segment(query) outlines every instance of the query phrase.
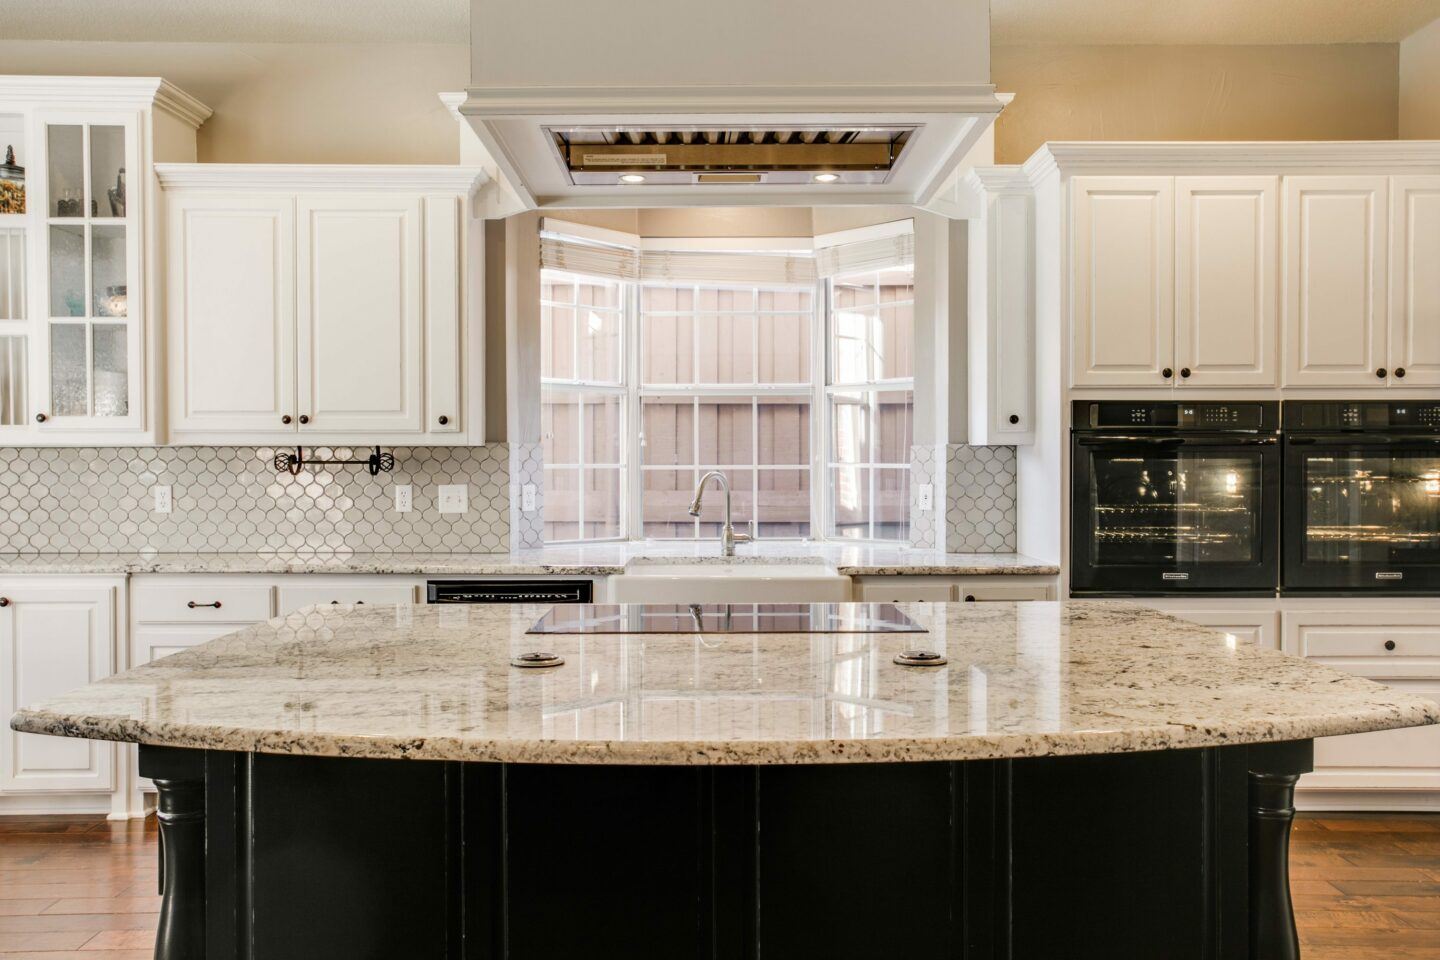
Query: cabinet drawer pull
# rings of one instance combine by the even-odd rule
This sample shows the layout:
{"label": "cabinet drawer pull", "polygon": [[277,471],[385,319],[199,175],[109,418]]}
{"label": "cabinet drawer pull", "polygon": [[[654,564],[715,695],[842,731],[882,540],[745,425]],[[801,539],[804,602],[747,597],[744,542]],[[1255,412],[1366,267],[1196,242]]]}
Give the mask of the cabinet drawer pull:
{"label": "cabinet drawer pull", "polygon": [[6,597],[0,596],[0,608],[7,607],[10,605],[11,601]]}
{"label": "cabinet drawer pull", "polygon": [[1382,379],[1386,378],[1387,372],[1385,368],[1381,367],[1376,369],[1376,377]]}
{"label": "cabinet drawer pull", "polygon": [[1398,367],[1393,370],[1395,378],[1405,378],[1405,368],[1401,367]]}
{"label": "cabinet drawer pull", "polygon": [[1396,642],[1393,640],[1386,640],[1384,643],[1384,648],[1388,651],[1394,651],[1396,648]]}
{"label": "cabinet drawer pull", "polygon": [[194,601],[187,601],[187,607],[191,609],[202,608],[207,608],[220,609],[222,605],[219,600],[208,603],[198,603]]}
{"label": "cabinet drawer pull", "polygon": [[[340,603],[339,599],[330,601],[331,605],[337,605]],[[362,600],[358,600],[354,602],[357,605],[362,605],[366,602]]]}
{"label": "cabinet drawer pull", "polygon": [[1014,424],[1018,424],[1020,419],[1018,415],[1011,414],[1008,419],[1009,423]]}

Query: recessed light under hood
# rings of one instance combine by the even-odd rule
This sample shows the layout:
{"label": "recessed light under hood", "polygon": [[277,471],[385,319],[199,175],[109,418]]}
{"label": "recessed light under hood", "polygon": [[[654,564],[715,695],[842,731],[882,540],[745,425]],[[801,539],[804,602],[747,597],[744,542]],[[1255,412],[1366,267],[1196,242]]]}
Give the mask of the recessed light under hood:
{"label": "recessed light under hood", "polygon": [[822,182],[871,184],[884,183],[895,169],[915,126],[848,126],[792,128],[701,129],[694,127],[649,128],[602,126],[545,127],[559,162],[573,185],[610,185],[642,171],[646,185],[680,185],[807,184],[819,174],[835,174]]}

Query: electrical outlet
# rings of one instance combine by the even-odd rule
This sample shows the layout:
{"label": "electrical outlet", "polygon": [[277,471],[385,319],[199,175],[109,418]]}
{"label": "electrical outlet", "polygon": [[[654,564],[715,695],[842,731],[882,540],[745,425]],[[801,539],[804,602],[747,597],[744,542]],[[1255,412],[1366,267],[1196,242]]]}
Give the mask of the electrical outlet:
{"label": "electrical outlet", "polygon": [[397,484],[394,488],[394,508],[396,512],[403,513],[411,512],[413,508],[413,489],[411,484]]}
{"label": "electrical outlet", "polygon": [[917,494],[917,510],[923,513],[930,513],[933,509],[933,484],[926,483],[918,485]]}
{"label": "electrical outlet", "polygon": [[155,485],[153,489],[153,509],[155,513],[164,514],[171,514],[173,505],[172,490],[171,485]]}
{"label": "electrical outlet", "polygon": [[466,484],[443,484],[438,486],[438,505],[440,514],[465,514],[468,509],[468,488]]}
{"label": "electrical outlet", "polygon": [[536,485],[532,484],[526,484],[522,486],[522,511],[525,513],[534,513],[537,507],[537,494]]}

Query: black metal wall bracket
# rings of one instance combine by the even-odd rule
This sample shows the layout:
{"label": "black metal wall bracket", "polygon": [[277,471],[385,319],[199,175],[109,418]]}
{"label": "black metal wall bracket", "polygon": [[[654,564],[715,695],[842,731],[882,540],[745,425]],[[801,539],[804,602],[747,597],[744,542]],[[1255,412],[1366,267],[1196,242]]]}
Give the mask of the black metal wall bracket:
{"label": "black metal wall bracket", "polygon": [[366,460],[305,459],[302,447],[297,446],[294,453],[277,453],[273,462],[277,471],[286,472],[297,477],[305,466],[322,466],[365,467],[371,476],[376,476],[381,472],[391,472],[395,465],[395,459],[392,453],[382,452],[377,445]]}

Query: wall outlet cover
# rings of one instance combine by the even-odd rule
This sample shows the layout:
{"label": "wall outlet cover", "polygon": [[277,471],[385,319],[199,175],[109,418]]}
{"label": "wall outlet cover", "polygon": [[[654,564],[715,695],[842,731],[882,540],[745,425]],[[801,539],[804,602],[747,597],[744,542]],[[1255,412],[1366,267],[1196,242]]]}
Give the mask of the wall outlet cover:
{"label": "wall outlet cover", "polygon": [[168,485],[157,485],[153,487],[154,512],[161,514],[171,514],[173,506],[172,487]]}
{"label": "wall outlet cover", "polygon": [[411,512],[413,508],[413,487],[409,484],[397,484],[394,488],[394,508],[396,512],[403,513]]}
{"label": "wall outlet cover", "polygon": [[537,492],[535,484],[524,484],[522,487],[522,511],[526,513],[534,513],[537,507]]}
{"label": "wall outlet cover", "polygon": [[468,486],[464,484],[443,484],[438,486],[438,505],[440,514],[465,514],[468,509]]}
{"label": "wall outlet cover", "polygon": [[933,484],[927,483],[918,485],[917,493],[917,510],[924,513],[932,512],[933,508],[934,493],[933,492]]}

